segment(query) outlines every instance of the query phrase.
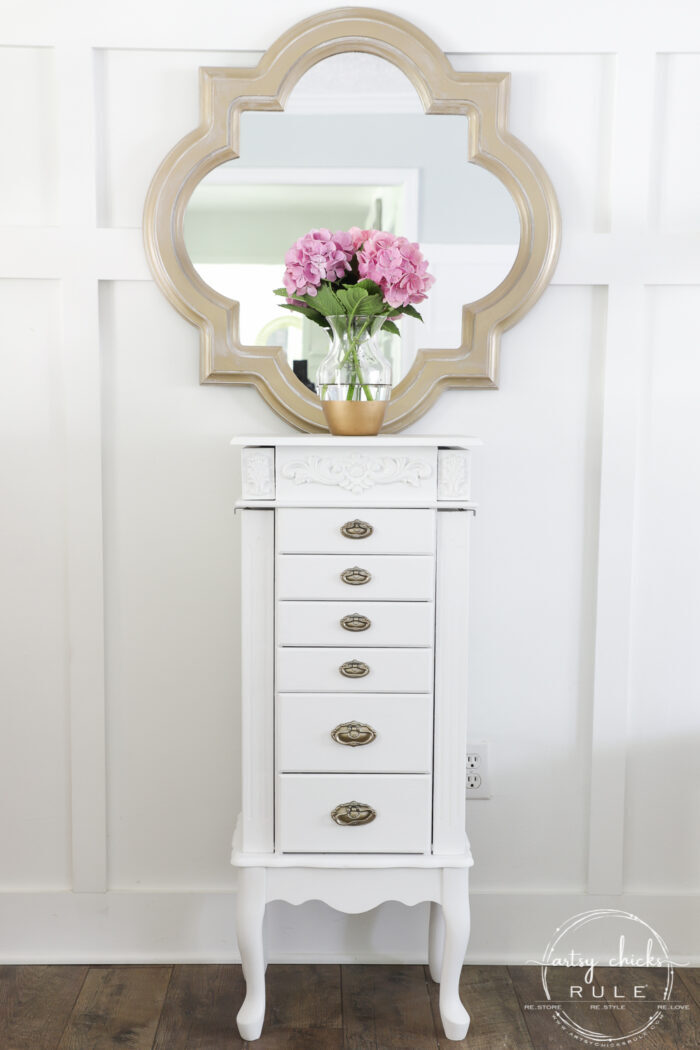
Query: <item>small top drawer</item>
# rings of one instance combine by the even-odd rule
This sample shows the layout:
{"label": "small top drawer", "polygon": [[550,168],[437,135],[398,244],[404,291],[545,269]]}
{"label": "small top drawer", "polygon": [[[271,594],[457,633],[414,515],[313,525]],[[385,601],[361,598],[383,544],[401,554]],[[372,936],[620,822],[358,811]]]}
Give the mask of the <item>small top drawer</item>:
{"label": "small top drawer", "polygon": [[435,543],[435,511],[427,509],[404,510],[400,509],[337,507],[339,508],[285,508],[277,510],[276,533],[277,550],[281,553],[316,553],[323,554],[348,553],[355,557],[368,553],[383,554],[432,554]]}
{"label": "small top drawer", "polygon": [[287,554],[277,556],[276,586],[277,598],[281,600],[309,600],[432,601],[434,594],[434,558],[427,556],[397,556],[371,555],[355,559],[346,555],[319,555]]}
{"label": "small top drawer", "polygon": [[346,601],[281,601],[277,603],[277,641],[279,646],[295,646],[432,647],[434,638],[434,624],[433,603],[426,601],[360,602],[350,595]]}
{"label": "small top drawer", "polygon": [[429,693],[433,688],[433,665],[432,650],[425,648],[416,649],[380,648],[375,649],[323,647],[282,647],[277,650],[276,671],[276,685],[281,692],[354,692]]}

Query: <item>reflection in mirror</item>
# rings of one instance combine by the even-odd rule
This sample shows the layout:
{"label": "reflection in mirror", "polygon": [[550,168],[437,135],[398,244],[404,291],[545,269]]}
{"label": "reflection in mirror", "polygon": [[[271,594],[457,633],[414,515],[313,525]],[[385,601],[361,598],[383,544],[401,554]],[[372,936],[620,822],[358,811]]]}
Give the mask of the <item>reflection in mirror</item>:
{"label": "reflection in mirror", "polygon": [[187,250],[198,274],[210,287],[239,302],[241,343],[282,346],[298,377],[313,389],[318,366],[328,349],[328,336],[317,325],[284,310],[272,290],[281,286],[285,252],[310,229],[379,228],[419,242],[437,282],[420,308],[425,324],[407,317],[400,320],[401,338],[383,332],[381,349],[392,363],[394,385],[406,374],[419,347],[457,347],[461,343],[462,306],[490,292],[505,278],[516,257],[520,233],[517,209],[508,191],[492,173],[467,161],[467,122],[463,116],[425,115],[410,82],[389,63],[372,55],[344,53],[318,63],[299,81],[283,113],[246,112],[241,115],[240,158],[212,170],[195,189],[186,209],[184,232]]}

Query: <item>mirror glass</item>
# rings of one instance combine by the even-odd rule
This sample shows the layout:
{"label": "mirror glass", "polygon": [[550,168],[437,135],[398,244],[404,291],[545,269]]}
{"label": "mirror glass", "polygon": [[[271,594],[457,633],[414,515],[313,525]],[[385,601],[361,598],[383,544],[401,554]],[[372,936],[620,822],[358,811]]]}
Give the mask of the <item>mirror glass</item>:
{"label": "mirror glass", "polygon": [[297,83],[283,113],[248,111],[241,115],[240,158],[212,170],[195,189],[186,209],[184,231],[186,247],[196,271],[209,286],[240,303],[240,335],[241,343],[283,346],[292,368],[313,387],[317,368],[328,349],[328,337],[320,327],[283,308],[272,290],[281,286],[285,254],[299,236],[323,226],[332,231],[375,227],[418,241],[436,279],[427,300],[418,306],[425,323],[404,316],[400,323],[401,337],[381,332],[381,348],[392,363],[394,385],[408,372],[418,348],[455,347],[461,344],[462,306],[487,294],[505,278],[516,257],[520,235],[518,212],[509,192],[493,174],[467,160],[467,120],[462,116],[425,115],[414,89],[401,72],[383,59],[360,53],[343,53],[318,63]]}

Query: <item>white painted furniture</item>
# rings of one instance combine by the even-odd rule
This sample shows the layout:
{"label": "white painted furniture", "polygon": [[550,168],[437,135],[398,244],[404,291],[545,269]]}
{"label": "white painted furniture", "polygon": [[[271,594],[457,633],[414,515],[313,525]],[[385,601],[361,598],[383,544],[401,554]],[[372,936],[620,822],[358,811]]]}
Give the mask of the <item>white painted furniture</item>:
{"label": "white painted furniture", "polygon": [[241,1038],[254,1041],[261,1033],[265,1006],[263,920],[266,902],[280,899],[296,904],[317,898],[344,912],[359,913],[390,899],[410,905],[430,900],[429,962],[432,978],[440,983],[440,1011],[447,1038],[458,1040],[465,1037],[470,1019],[459,998],[458,983],[469,934],[468,870],[472,863],[465,827],[468,535],[474,505],[470,502],[469,457],[476,440],[425,436],[361,438],[299,435],[295,437],[235,439],[242,450],[242,705],[242,809],[234,836],[232,863],[238,868],[237,933],[248,993],[237,1017]]}

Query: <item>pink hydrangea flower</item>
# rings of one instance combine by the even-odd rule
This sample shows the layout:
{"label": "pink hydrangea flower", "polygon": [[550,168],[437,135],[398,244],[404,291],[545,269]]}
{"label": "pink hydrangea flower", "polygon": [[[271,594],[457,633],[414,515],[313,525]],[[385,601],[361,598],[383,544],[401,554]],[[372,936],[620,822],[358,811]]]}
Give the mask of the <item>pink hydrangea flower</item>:
{"label": "pink hydrangea flower", "polygon": [[350,262],[355,249],[351,233],[339,231],[332,235],[328,229],[322,228],[313,230],[295,242],[285,255],[285,268],[283,282],[291,302],[295,296],[306,295],[315,296],[322,280],[333,282],[341,278],[350,267]]}
{"label": "pink hydrangea flower", "polygon": [[332,283],[342,280],[351,266],[353,258],[357,256],[359,277],[373,280],[381,289],[384,300],[389,307],[397,309],[424,301],[434,281],[418,244],[396,235],[375,229],[363,230],[356,226],[347,231],[331,232],[326,228],[315,229],[296,241],[285,256],[285,270],[283,278],[288,304],[301,306],[301,296],[315,296],[323,280]]}
{"label": "pink hydrangea flower", "polygon": [[363,230],[357,227],[351,227],[348,233],[352,239],[353,249],[356,252],[368,238],[372,232],[376,232],[377,231]]}
{"label": "pink hydrangea flower", "polygon": [[364,231],[367,235],[358,256],[359,277],[369,279],[380,285],[385,301],[392,307],[400,307],[423,302],[434,282],[434,277],[428,273],[428,263],[423,256],[418,244],[382,231]]}

